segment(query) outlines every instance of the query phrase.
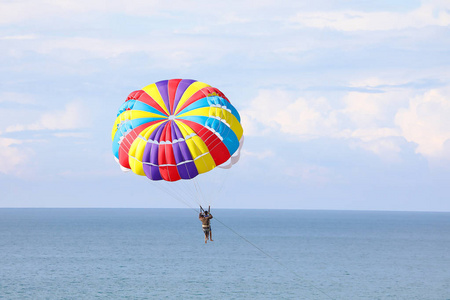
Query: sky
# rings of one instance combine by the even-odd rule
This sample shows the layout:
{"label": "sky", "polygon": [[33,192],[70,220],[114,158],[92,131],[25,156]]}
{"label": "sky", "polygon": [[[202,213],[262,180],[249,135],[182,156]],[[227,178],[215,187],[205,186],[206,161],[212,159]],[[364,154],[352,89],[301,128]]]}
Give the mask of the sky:
{"label": "sky", "polygon": [[[111,131],[118,109],[129,93],[157,81],[175,78],[195,79],[220,89],[240,112],[245,139],[240,160],[213,189],[214,207],[229,208],[384,210],[419,211],[450,211],[450,2],[446,0],[370,1],[278,1],[272,0],[250,1],[175,1],[0,0],[0,207],[186,207],[153,182],[135,174],[122,172],[112,156]],[[213,186],[203,174],[207,187]]]}

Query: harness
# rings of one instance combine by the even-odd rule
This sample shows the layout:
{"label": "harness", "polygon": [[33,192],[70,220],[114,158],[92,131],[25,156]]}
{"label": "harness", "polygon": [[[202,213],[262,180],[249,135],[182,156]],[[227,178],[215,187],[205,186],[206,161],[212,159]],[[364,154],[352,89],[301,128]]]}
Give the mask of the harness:
{"label": "harness", "polygon": [[209,233],[211,230],[211,229],[210,225],[202,225],[203,232],[205,233]]}
{"label": "harness", "polygon": [[[211,231],[211,227],[210,224],[206,225],[202,224],[202,228],[204,233],[209,233]],[[201,211],[205,214],[206,213],[208,213],[208,216],[210,211],[210,206],[207,211],[205,210],[200,206]]]}

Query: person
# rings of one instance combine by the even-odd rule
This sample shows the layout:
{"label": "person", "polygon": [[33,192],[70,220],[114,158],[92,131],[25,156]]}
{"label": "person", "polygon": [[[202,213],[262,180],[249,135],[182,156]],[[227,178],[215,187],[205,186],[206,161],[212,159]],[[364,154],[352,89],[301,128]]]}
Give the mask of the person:
{"label": "person", "polygon": [[204,211],[200,206],[201,210],[199,214],[199,219],[202,223],[202,228],[205,235],[205,244],[207,243],[208,237],[210,241],[214,241],[212,239],[212,232],[211,228],[210,221],[213,217],[210,213],[210,209],[209,207],[208,211]]}

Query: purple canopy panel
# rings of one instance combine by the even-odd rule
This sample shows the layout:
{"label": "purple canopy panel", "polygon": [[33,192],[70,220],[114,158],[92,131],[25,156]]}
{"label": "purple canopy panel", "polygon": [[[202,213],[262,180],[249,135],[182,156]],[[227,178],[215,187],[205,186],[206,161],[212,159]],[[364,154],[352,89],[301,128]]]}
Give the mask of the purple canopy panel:
{"label": "purple canopy panel", "polygon": [[175,97],[174,104],[174,113],[180,100],[182,96],[186,90],[192,83],[196,82],[196,80],[182,79],[178,85]]}
{"label": "purple canopy panel", "polygon": [[[143,159],[143,168],[144,172],[149,179],[154,180],[162,180],[158,165],[158,157],[159,145],[151,142],[147,142],[144,150]],[[166,122],[161,123],[152,133],[147,141],[154,141],[159,142],[161,134]],[[150,163],[154,165],[151,165],[145,163]]]}
{"label": "purple canopy panel", "polygon": [[[198,172],[194,162],[192,156],[180,130],[179,129],[177,124],[174,121],[172,124],[172,139],[184,139],[176,143],[175,143],[173,148],[174,150],[175,157],[177,164],[178,171],[182,179],[190,179],[196,177],[198,174]],[[180,162],[182,164],[178,165]],[[187,162],[183,163],[182,162]]]}
{"label": "purple canopy panel", "polygon": [[169,97],[168,90],[168,80],[163,80],[165,81],[160,81],[156,83],[155,83],[162,98],[170,115],[171,114],[170,109]]}

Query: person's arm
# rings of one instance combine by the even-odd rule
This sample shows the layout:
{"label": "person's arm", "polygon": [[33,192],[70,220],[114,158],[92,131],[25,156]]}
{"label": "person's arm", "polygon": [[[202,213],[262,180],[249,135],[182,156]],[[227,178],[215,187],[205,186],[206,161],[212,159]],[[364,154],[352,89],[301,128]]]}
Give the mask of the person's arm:
{"label": "person's arm", "polygon": [[200,212],[199,217],[200,221],[201,220],[203,216],[202,215]]}
{"label": "person's arm", "polygon": [[213,217],[210,213],[209,218],[210,219],[214,218]]}

